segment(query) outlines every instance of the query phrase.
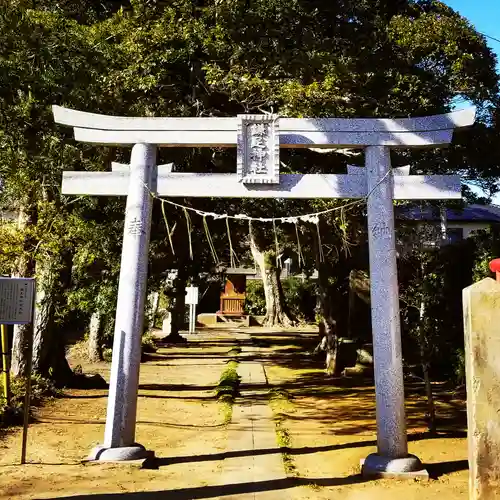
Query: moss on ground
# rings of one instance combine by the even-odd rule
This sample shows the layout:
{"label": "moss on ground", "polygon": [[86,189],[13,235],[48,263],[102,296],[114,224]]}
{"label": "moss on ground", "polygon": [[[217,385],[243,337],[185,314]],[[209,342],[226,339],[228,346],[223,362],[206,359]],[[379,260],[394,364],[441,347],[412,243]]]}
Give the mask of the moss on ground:
{"label": "moss on ground", "polygon": [[234,402],[239,393],[240,378],[237,372],[238,361],[234,360],[230,360],[220,377],[219,382],[215,389],[215,394],[222,406],[224,424],[231,423]]}
{"label": "moss on ground", "polygon": [[235,356],[239,355],[242,351],[242,348],[238,346],[234,347],[228,351],[228,355],[231,356]]}
{"label": "moss on ground", "polygon": [[277,443],[281,450],[283,465],[286,473],[288,477],[295,477],[297,472],[293,457],[289,452],[292,445],[291,441],[291,437],[289,432],[285,425],[286,415],[295,411],[292,401],[292,397],[288,391],[278,388],[274,388],[269,393],[269,403],[273,413]]}
{"label": "moss on ground", "polygon": [[293,457],[288,451],[291,447],[291,440],[289,432],[284,425],[283,419],[275,419],[275,424],[277,440],[277,445],[281,448],[281,452],[283,464],[285,471],[288,477],[292,476],[296,476],[297,472]]}

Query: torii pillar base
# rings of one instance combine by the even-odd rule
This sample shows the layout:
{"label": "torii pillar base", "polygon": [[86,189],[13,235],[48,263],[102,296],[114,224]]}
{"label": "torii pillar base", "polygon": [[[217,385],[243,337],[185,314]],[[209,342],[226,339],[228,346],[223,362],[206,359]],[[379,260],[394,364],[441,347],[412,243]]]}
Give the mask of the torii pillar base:
{"label": "torii pillar base", "polygon": [[134,443],[132,446],[128,446],[112,448],[107,448],[103,446],[98,446],[93,449],[87,458],[87,461],[120,462],[126,462],[151,460],[155,458],[154,452],[146,450],[146,448],[138,443]]}
{"label": "torii pillar base", "polygon": [[367,458],[361,461],[362,472],[362,476],[368,478],[418,479],[416,478],[425,479],[429,479],[429,474],[418,457],[410,454],[403,458],[389,458],[375,453],[369,455]]}

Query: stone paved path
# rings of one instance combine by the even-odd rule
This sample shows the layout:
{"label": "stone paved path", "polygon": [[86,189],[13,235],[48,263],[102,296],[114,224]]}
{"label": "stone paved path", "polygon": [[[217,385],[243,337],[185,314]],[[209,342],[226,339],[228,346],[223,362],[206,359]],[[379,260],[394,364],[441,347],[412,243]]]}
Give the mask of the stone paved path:
{"label": "stone paved path", "polygon": [[[285,486],[286,478],[280,451],[277,445],[276,438],[275,426],[271,409],[268,403],[268,387],[263,364],[258,361],[245,361],[246,357],[252,359],[258,352],[258,348],[244,347],[239,358],[238,373],[241,377],[240,390],[240,396],[235,402],[232,421],[228,428],[228,434],[227,457],[224,462],[223,473],[223,482],[226,486],[235,485],[235,489],[242,492],[224,498],[243,500],[276,498],[277,491],[268,491],[270,485],[280,485]],[[286,491],[280,491],[279,498],[286,498]]]}

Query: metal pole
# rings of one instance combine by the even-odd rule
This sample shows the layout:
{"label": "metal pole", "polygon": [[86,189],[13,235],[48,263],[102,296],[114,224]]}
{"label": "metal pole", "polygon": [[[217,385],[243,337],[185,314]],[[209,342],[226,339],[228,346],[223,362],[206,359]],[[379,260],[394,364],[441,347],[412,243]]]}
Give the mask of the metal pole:
{"label": "metal pole", "polygon": [[25,393],[24,404],[23,427],[21,459],[21,464],[25,464],[26,462],[27,439],[30,414],[31,390],[31,375],[32,369],[33,347],[33,343],[34,327],[32,323],[29,329],[28,340],[26,347],[26,355],[27,359],[25,375]]}
{"label": "metal pole", "polygon": [[192,331],[192,326],[193,310],[193,306],[191,303],[189,306],[189,332],[191,335]]}
{"label": "metal pole", "polygon": [[194,314],[194,305],[192,304],[190,304],[190,319],[189,332],[192,333],[194,332],[193,322]]}
{"label": "metal pole", "polygon": [[195,304],[193,304],[193,333],[197,332],[196,331],[196,311],[197,305]]}
{"label": "metal pole", "polygon": [[2,360],[3,382],[3,397],[7,406],[10,404],[10,354],[9,350],[8,339],[7,326],[2,323],[1,327],[1,338]]}

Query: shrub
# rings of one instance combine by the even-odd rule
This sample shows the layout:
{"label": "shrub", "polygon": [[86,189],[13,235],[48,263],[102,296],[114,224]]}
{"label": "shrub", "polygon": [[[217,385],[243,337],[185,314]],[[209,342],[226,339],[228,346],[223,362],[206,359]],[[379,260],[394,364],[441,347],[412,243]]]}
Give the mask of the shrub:
{"label": "shrub", "polygon": [[465,382],[465,353],[464,349],[458,349],[455,351],[453,363],[455,378],[454,382],[458,385],[463,385]]}
{"label": "shrub", "polygon": [[141,344],[143,354],[144,353],[152,353],[157,351],[156,342],[155,337],[149,332],[147,332],[142,335]]}
{"label": "shrub", "polygon": [[112,348],[107,348],[103,349],[103,360],[110,363],[112,360]]}
{"label": "shrub", "polygon": [[[311,322],[315,322],[315,312],[317,291],[315,282],[294,277],[282,280],[283,290],[286,304],[289,308],[292,314],[297,318],[304,321]],[[258,280],[252,280],[247,283],[245,309],[246,313],[252,315],[261,316],[266,314],[266,306],[264,290],[262,281]]]}
{"label": "shrub", "polygon": [[225,399],[230,398],[232,401],[239,394],[239,390],[240,378],[237,371],[238,362],[234,361],[230,361],[226,369],[222,373],[220,377],[218,385],[216,386],[215,391],[217,398],[221,398],[221,397]]}
{"label": "shrub", "polygon": [[[15,377],[11,379],[11,400],[8,406],[4,404],[0,406],[0,427],[4,427],[18,424],[22,422],[24,398],[25,396],[25,379],[22,377]],[[46,399],[60,395],[60,390],[57,389],[52,381],[37,375],[32,375],[31,380],[31,406],[38,406]]]}
{"label": "shrub", "polygon": [[266,304],[264,290],[262,281],[258,280],[251,280],[247,282],[246,295],[245,308],[245,312],[252,315],[257,316],[262,316],[266,314]]}
{"label": "shrub", "polygon": [[294,316],[300,320],[311,322],[315,322],[315,310],[317,299],[316,283],[310,280],[304,280],[295,277],[291,277],[282,282],[286,303]]}

